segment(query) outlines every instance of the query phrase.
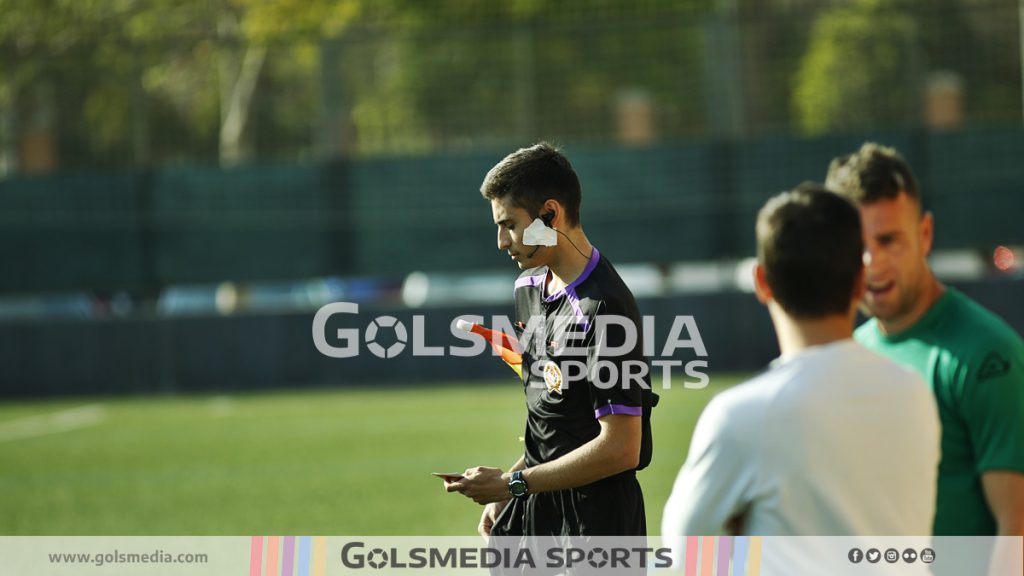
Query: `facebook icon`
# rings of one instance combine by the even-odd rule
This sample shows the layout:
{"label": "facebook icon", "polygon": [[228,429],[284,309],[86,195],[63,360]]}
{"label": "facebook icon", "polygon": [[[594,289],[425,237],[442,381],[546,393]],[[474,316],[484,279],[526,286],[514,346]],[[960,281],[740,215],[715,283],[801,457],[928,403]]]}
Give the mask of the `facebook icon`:
{"label": "facebook icon", "polygon": [[856,564],[861,562],[864,558],[863,553],[859,548],[854,548],[849,551],[848,556],[850,562]]}

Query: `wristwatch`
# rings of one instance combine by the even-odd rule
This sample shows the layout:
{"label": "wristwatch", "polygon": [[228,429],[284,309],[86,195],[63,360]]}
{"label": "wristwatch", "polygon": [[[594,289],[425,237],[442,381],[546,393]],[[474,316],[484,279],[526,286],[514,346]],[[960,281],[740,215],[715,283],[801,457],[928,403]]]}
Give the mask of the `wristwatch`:
{"label": "wristwatch", "polygon": [[512,474],[508,483],[509,492],[513,498],[525,498],[528,494],[529,491],[525,479],[523,478],[522,471],[514,471]]}

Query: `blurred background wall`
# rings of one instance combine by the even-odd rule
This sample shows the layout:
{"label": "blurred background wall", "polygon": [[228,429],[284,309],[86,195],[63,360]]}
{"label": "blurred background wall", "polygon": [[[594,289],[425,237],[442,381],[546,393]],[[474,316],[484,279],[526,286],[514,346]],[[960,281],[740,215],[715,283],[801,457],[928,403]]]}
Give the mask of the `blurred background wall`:
{"label": "blurred background wall", "polygon": [[21,396],[105,392],[157,392],[482,377],[502,372],[491,359],[330,360],[317,354],[309,334],[313,311],[327,301],[355,301],[378,313],[429,314],[435,342],[444,343],[449,320],[458,314],[508,312],[514,271],[496,250],[489,209],[476,191],[487,169],[513,149],[545,138],[565,148],[584,185],[583,218],[589,237],[624,270],[647,314],[694,314],[708,341],[710,370],[756,370],[776,353],[767,317],[737,279],[753,249],[753,215],[768,196],[808,179],[823,179],[829,160],[870,138],[899,148],[914,167],[937,220],[936,269],[1024,330],[1024,143],[1022,89],[1022,3],[1011,0],[789,0],[595,1],[135,0],[116,2],[0,2],[0,394]]}

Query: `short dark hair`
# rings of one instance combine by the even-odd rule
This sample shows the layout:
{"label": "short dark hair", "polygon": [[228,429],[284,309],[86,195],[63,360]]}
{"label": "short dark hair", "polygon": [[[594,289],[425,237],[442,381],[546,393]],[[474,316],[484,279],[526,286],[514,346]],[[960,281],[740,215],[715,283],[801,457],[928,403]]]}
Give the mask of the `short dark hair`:
{"label": "short dark hair", "polygon": [[529,147],[520,149],[508,155],[488,172],[480,188],[481,193],[488,201],[510,196],[514,205],[524,209],[533,217],[538,217],[544,203],[551,198],[563,205],[568,224],[578,226],[580,221],[581,187],[576,173],[566,157],[558,150],[545,141]]}
{"label": "short dark hair", "polygon": [[849,200],[827,190],[821,184],[805,183],[794,189],[771,198],[759,212],[756,227],[758,261],[763,267],[774,298],[786,312],[795,317],[814,318],[849,312],[858,276],[862,270],[864,249],[859,212]]}
{"label": "short dark hair", "polygon": [[916,179],[909,165],[894,148],[883,146],[873,142],[867,142],[856,152],[835,158],[829,166],[826,182],[828,188],[845,196],[859,205],[866,205],[884,199],[895,199],[902,191],[921,206],[921,197]]}

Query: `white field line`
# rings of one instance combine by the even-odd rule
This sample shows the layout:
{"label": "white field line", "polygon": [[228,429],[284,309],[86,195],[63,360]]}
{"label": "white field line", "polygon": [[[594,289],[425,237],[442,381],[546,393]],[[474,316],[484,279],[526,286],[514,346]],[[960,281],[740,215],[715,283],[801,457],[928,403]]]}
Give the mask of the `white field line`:
{"label": "white field line", "polygon": [[0,442],[11,441],[66,432],[98,425],[106,419],[106,408],[101,404],[90,404],[51,413],[24,417],[5,422],[0,422]]}

